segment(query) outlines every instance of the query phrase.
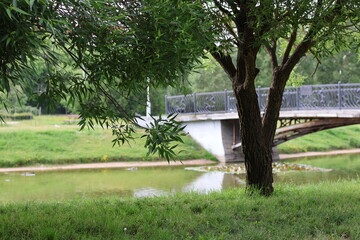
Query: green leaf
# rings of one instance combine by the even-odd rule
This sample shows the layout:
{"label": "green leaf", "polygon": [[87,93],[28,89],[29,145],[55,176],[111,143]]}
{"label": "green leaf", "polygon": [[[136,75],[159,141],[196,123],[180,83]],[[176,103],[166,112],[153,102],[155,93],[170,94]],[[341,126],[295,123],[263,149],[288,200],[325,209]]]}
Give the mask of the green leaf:
{"label": "green leaf", "polygon": [[17,12],[25,15],[31,16],[32,15],[28,13],[14,6],[10,8]]}
{"label": "green leaf", "polygon": [[11,8],[6,8],[6,12],[9,18],[12,19]]}
{"label": "green leaf", "polygon": [[8,46],[12,39],[10,38],[12,37],[8,37],[6,40],[6,44],[5,42],[6,48]]}
{"label": "green leaf", "polygon": [[30,8],[31,11],[34,4],[35,0],[30,0],[29,4]]}

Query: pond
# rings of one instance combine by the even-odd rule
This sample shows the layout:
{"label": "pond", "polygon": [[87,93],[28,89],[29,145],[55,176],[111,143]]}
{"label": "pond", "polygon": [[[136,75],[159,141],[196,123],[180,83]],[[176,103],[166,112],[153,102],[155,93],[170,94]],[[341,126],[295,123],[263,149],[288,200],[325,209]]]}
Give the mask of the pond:
{"label": "pond", "polygon": [[[222,172],[202,172],[190,170],[186,170],[185,167],[159,167],[155,168],[107,169],[96,170],[36,172],[34,173],[0,173],[0,203],[35,201],[58,201],[70,199],[87,198],[93,198],[105,196],[110,196],[123,197],[127,196],[136,197],[145,197],[161,195],[167,195],[179,192],[184,192],[195,191],[203,193],[211,191],[219,191],[223,189],[238,187],[244,187],[245,181],[245,174],[230,174]],[[329,172],[298,172],[295,171],[275,173],[274,177],[275,183],[282,182],[296,184],[316,183],[324,181],[337,181],[341,179],[355,179],[360,178],[360,155],[342,155],[317,158],[300,159],[291,162],[291,163],[312,165],[320,168],[333,169]]]}

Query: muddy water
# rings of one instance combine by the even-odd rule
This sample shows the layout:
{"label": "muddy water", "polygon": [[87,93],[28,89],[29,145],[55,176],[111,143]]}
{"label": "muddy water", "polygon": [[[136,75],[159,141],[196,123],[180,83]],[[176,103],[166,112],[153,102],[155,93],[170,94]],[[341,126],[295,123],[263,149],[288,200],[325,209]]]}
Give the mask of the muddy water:
{"label": "muddy water", "polygon": [[[72,171],[62,171],[19,173],[0,173],[0,203],[35,201],[58,201],[70,199],[87,198],[94,198],[106,196],[125,197],[125,196],[136,197],[145,197],[161,195],[167,195],[179,192],[184,192],[195,191],[203,193],[211,191],[219,191],[223,189],[238,187],[244,187],[245,179],[245,174],[228,174],[220,172],[201,172],[185,170],[185,167],[159,167],[153,168],[109,169]],[[324,181],[337,181],[341,179],[356,179],[360,178],[360,155],[342,155],[317,158],[299,159],[290,163],[295,163],[306,164],[321,168],[334,169],[330,172],[294,172],[278,173],[274,175],[275,182],[282,182],[296,184],[316,183]]]}

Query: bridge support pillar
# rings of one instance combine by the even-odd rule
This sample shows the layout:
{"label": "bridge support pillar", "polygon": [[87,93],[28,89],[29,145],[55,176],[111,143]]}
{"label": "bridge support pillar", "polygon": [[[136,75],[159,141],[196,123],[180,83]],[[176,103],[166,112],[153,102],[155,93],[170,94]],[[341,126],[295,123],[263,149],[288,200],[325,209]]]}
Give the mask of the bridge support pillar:
{"label": "bridge support pillar", "polygon": [[221,126],[221,120],[216,120],[214,121],[191,121],[185,123],[186,127],[184,130],[197,142],[205,149],[215,156],[218,160],[222,162],[226,162],[224,149],[223,144]]}
{"label": "bridge support pillar", "polygon": [[[231,119],[229,120],[221,120],[221,129],[222,141],[224,150],[224,154],[225,162],[235,162],[244,161],[244,156],[242,151],[241,142],[240,132],[239,121],[236,119]],[[235,149],[232,147],[238,143],[239,147]]]}
{"label": "bridge support pillar", "polygon": [[[204,148],[215,156],[219,161],[227,163],[236,162],[240,162],[244,161],[244,156],[242,152],[241,143],[240,130],[239,123],[237,119],[229,119],[225,120],[212,120],[194,121],[186,122],[186,126],[185,131],[196,141]],[[278,160],[278,154],[276,148],[272,150],[274,151],[273,158]]]}

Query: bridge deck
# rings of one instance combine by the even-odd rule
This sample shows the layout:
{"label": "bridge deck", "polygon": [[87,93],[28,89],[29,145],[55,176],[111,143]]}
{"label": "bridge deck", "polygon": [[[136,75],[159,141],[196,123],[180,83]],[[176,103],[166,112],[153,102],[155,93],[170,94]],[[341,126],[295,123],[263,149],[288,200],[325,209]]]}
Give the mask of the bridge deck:
{"label": "bridge deck", "polygon": [[[360,109],[342,110],[336,109],[338,110],[307,110],[281,111],[279,118],[281,119],[285,118],[287,119],[296,118],[300,118],[304,119],[309,118],[360,118]],[[199,121],[212,120],[223,120],[238,119],[238,112],[232,112],[230,113],[215,113],[195,114],[191,114],[181,115],[177,116],[177,120],[183,122]]]}
{"label": "bridge deck", "polygon": [[[285,88],[277,128],[272,146],[276,146],[289,140],[315,132],[342,126],[356,124],[360,124],[360,84],[339,84],[301,86],[296,88],[292,87]],[[196,93],[190,95],[172,96],[166,96],[165,101],[167,114],[174,113],[178,113],[177,120],[182,122],[186,122],[186,129],[202,146],[220,159],[227,161],[237,161],[242,158],[241,151],[242,146],[239,121],[237,121],[238,117],[236,99],[232,91],[225,91],[224,92]],[[259,108],[262,112],[267,108],[268,88],[258,88],[257,91]]]}
{"label": "bridge deck", "polygon": [[[360,109],[360,84],[343,84],[339,82],[338,84],[316,85],[309,85],[297,87],[287,87],[284,92],[282,102],[281,111],[301,111],[298,113],[303,114],[303,111],[316,112],[319,110],[329,110],[332,115],[334,109],[341,110],[345,110]],[[233,113],[237,111],[236,103],[236,99],[232,91],[225,91],[221,92],[196,93],[184,96],[185,95],[175,96],[165,96],[166,114],[177,113],[181,115],[188,114],[199,114],[218,113],[223,114],[224,112]],[[258,88],[257,91],[259,108],[263,111],[266,108],[269,88]],[[312,115],[314,113],[308,113]]]}

